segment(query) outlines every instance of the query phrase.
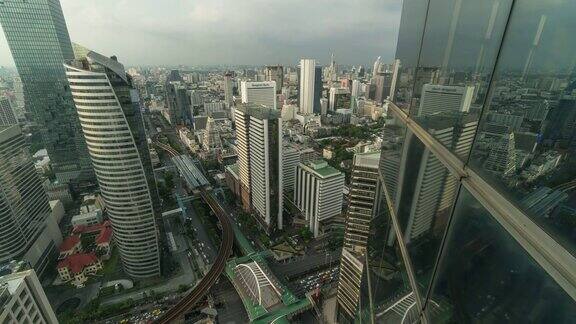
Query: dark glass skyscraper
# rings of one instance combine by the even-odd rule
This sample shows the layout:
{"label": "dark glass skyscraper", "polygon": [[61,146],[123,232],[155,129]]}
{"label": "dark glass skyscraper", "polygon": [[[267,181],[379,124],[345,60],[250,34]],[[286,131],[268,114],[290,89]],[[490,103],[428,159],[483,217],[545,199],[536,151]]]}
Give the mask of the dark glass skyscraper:
{"label": "dark glass skyscraper", "polygon": [[77,178],[91,180],[93,174],[84,142],[80,133],[78,119],[70,96],[65,74],[62,65],[64,61],[73,59],[74,55],[59,0],[6,0],[0,2],[0,20],[22,82],[27,110],[30,112],[40,132],[43,143],[48,152],[57,179],[64,183]]}
{"label": "dark glass skyscraper", "polygon": [[576,28],[576,3],[568,1],[456,0],[404,0],[396,57],[398,67],[386,118],[379,169],[383,211],[373,212],[372,220],[359,223],[355,206],[348,211],[347,234],[355,234],[355,239],[367,237],[367,249],[352,250],[349,243],[343,253],[338,295],[339,322],[396,323],[569,323],[576,321],[576,221],[576,175],[574,121],[576,43],[570,35]]}

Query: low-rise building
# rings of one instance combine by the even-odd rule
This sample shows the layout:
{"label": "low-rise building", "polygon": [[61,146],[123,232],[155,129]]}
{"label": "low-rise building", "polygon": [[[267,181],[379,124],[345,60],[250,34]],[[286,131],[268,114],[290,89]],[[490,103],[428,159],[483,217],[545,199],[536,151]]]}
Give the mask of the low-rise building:
{"label": "low-rise building", "polygon": [[81,226],[79,225],[88,226],[95,225],[101,223],[102,223],[103,219],[102,211],[99,209],[95,210],[92,210],[92,211],[79,214],[72,217],[71,222],[73,226]]}
{"label": "low-rise building", "polygon": [[60,200],[65,206],[73,201],[73,200],[67,183],[61,183],[57,181],[51,183],[50,180],[45,180],[43,184],[44,189],[50,201],[51,200]]}
{"label": "low-rise building", "polygon": [[71,255],[60,261],[57,266],[59,276],[62,281],[67,282],[71,281],[71,283],[77,287],[83,287],[85,282],[88,280],[88,276],[96,274],[102,267],[102,263],[95,254],[96,253],[80,253]]}
{"label": "low-rise building", "polygon": [[71,235],[66,238],[62,243],[59,248],[59,250],[60,254],[59,259],[63,259],[71,255],[82,252],[82,247],[81,240],[79,235]]}

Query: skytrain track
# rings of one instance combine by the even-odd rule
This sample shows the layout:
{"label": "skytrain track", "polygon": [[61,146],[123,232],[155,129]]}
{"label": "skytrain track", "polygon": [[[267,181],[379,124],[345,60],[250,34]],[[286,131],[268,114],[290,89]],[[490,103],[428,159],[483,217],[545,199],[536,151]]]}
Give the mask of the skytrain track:
{"label": "skytrain track", "polygon": [[[193,289],[193,290],[180,300],[175,306],[171,308],[158,319],[155,323],[172,323],[183,317],[187,313],[205,296],[208,291],[217,280],[225,268],[227,259],[231,252],[234,239],[234,235],[230,220],[226,212],[214,198],[210,189],[202,188],[200,194],[202,198],[209,206],[215,214],[221,224],[222,230],[222,239],[215,262],[207,273]],[[154,142],[155,145],[165,150],[174,157],[180,155],[179,153],[169,146],[158,142]]]}

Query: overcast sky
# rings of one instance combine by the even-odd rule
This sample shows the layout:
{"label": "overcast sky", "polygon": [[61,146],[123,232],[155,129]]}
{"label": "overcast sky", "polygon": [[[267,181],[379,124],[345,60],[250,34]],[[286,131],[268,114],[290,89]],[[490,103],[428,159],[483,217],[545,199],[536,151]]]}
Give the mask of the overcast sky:
{"label": "overcast sky", "polygon": [[[222,64],[296,64],[300,57],[316,58],[323,64],[329,62],[330,52],[334,51],[338,64],[371,64],[378,55],[388,62],[394,57],[401,9],[401,0],[161,0],[61,0],[70,35],[72,40],[106,55],[116,54],[125,65],[158,64],[174,65],[179,64],[199,65]],[[0,65],[14,66],[3,32],[0,38]]]}

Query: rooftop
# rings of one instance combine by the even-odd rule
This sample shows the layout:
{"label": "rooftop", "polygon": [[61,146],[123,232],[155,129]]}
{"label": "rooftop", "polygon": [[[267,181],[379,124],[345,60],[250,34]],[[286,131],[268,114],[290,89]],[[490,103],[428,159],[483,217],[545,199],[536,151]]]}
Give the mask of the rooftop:
{"label": "rooftop", "polygon": [[343,173],[342,172],[331,166],[324,160],[320,159],[321,160],[315,160],[303,165],[311,172],[315,173],[322,178],[326,178],[340,175]]}
{"label": "rooftop", "polygon": [[95,240],[96,244],[98,244],[109,243],[112,237],[112,228],[110,227],[104,227],[96,238]]}
{"label": "rooftop", "polygon": [[261,119],[277,119],[281,117],[281,113],[280,110],[271,109],[263,105],[258,105],[250,103],[242,103],[237,106],[236,109],[244,113],[256,118]]}
{"label": "rooftop", "polygon": [[66,267],[74,274],[82,272],[85,267],[90,265],[98,261],[98,259],[95,254],[91,252],[92,253],[82,253],[71,255],[67,257],[63,260],[58,263],[57,267],[58,269]]}
{"label": "rooftop", "polygon": [[68,251],[73,248],[78,244],[80,243],[80,236],[78,235],[74,235],[67,237],[62,243],[59,248],[59,251],[62,252]]}

